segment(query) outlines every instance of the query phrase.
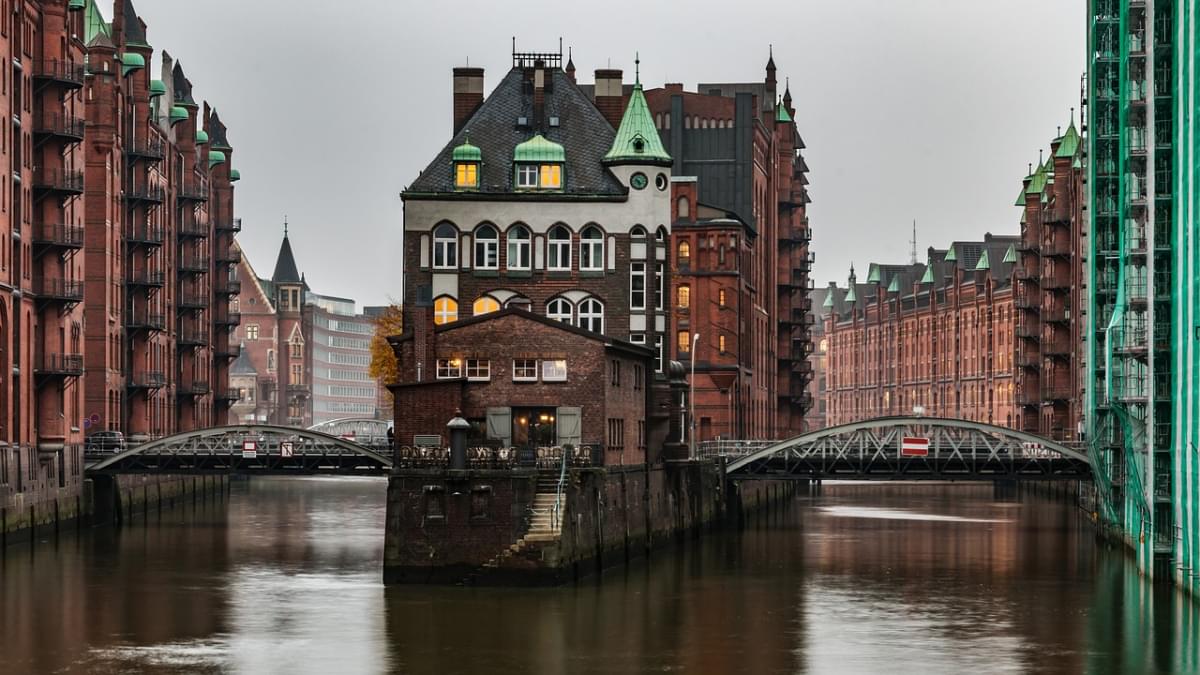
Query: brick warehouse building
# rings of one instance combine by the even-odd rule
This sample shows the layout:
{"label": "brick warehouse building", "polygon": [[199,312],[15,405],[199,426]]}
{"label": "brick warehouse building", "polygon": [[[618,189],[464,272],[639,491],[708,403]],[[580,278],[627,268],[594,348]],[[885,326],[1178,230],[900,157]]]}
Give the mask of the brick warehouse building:
{"label": "brick warehouse building", "polygon": [[846,289],[831,284],[823,304],[830,314],[826,324],[828,351],[826,425],[832,426],[875,417],[908,414],[922,408],[926,415],[959,418],[1012,427],[1017,417],[1014,350],[1016,315],[1012,285],[1020,237],[986,235],[982,242],[955,242],[946,250],[929,249],[927,264],[897,265],[871,264],[866,282],[859,283],[852,267]]}
{"label": "brick warehouse building", "polygon": [[0,220],[7,229],[0,255],[0,370],[11,379],[0,388],[0,500],[7,530],[74,511],[82,483],[82,445],[87,431],[114,428],[136,436],[160,435],[210,424],[229,401],[224,392],[228,362],[235,355],[226,341],[227,327],[237,319],[224,310],[230,287],[219,281],[227,275],[233,231],[232,149],[216,112],[196,103],[183,70],[162,52],[163,80],[151,79],[153,51],[130,0],[117,0],[109,22],[93,0],[24,0],[0,6],[0,44],[9,72],[0,100],[11,122],[11,144],[0,143],[11,176],[0,193]]}

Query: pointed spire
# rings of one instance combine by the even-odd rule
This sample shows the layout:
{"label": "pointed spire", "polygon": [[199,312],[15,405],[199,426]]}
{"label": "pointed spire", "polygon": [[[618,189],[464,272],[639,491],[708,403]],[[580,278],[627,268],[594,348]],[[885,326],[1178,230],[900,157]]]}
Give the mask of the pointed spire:
{"label": "pointed spire", "polygon": [[635,60],[635,83],[609,152],[604,157],[602,161],[606,164],[646,164],[662,166],[669,166],[672,161],[662,142],[645,98],[640,80],[640,55]]}
{"label": "pointed spire", "polygon": [[899,275],[894,275],[892,278],[888,287],[888,293],[898,293],[900,289],[899,286]]}
{"label": "pointed spire", "polygon": [[1015,245],[1010,245],[1002,261],[1003,263],[1010,264],[1015,264],[1018,260],[1017,254],[1015,249]]}
{"label": "pointed spire", "polygon": [[873,283],[877,284],[881,283],[880,272],[880,267],[873,263],[869,266],[869,272],[867,280],[867,283]]}
{"label": "pointed spire", "polygon": [[635,51],[635,87],[640,87],[640,53]]}
{"label": "pointed spire", "polygon": [[984,249],[974,269],[977,271],[986,271],[991,269],[988,250]]}
{"label": "pointed spire", "polygon": [[933,262],[931,258],[925,267],[925,271],[920,283],[925,284],[930,284],[934,283],[933,268]]}
{"label": "pointed spire", "polygon": [[573,51],[571,47],[568,47],[568,60],[565,68],[565,72],[574,83],[575,79],[576,68],[573,62]]}
{"label": "pointed spire", "polygon": [[834,301],[833,297],[836,289],[832,287],[827,290],[825,299],[822,306],[825,308],[832,308],[834,305]]}
{"label": "pointed spire", "polygon": [[769,73],[773,73],[776,69],[775,63],[773,59],[773,44],[769,44],[769,59],[766,67],[768,72]]}
{"label": "pointed spire", "polygon": [[303,283],[298,270],[289,240],[287,222],[285,215],[284,226],[284,234],[271,282],[275,284],[292,284]]}

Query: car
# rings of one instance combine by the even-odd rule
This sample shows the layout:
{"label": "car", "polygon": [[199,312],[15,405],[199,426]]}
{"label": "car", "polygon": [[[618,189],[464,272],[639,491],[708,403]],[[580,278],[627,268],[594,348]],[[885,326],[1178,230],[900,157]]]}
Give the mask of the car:
{"label": "car", "polygon": [[115,454],[125,450],[126,446],[125,439],[123,433],[119,431],[97,431],[87,436],[85,443],[85,453],[90,454]]}

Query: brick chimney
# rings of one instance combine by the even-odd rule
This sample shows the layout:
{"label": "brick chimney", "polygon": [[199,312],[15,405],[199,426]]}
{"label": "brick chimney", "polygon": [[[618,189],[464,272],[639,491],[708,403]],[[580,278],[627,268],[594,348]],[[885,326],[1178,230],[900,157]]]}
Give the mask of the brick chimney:
{"label": "brick chimney", "polygon": [[545,130],[545,97],[548,74],[544,61],[539,60],[535,62],[532,74],[533,92],[533,128],[539,132]]}
{"label": "brick chimney", "polygon": [[623,87],[623,72],[618,69],[596,69],[595,74],[594,102],[599,110],[615,129],[619,126],[624,112]]}
{"label": "brick chimney", "polygon": [[453,71],[453,131],[456,135],[463,127],[472,114],[476,111],[483,101],[484,69],[471,67],[455,67]]}

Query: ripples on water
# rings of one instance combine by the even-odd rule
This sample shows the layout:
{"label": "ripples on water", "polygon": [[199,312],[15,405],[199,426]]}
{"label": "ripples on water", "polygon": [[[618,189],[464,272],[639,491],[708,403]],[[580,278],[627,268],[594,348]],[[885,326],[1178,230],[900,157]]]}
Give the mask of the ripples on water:
{"label": "ripples on water", "polygon": [[0,673],[375,673],[379,672],[548,673],[670,672],[705,673],[1080,673],[1200,672],[1200,611],[1173,592],[1147,588],[1119,554],[1099,550],[1087,525],[1071,505],[1031,497],[1021,502],[995,495],[989,485],[827,485],[821,494],[752,518],[744,530],[705,537],[571,586],[553,589],[381,587],[384,481],[368,479],[311,479],[238,482],[228,500],[188,506],[119,530],[99,529],[34,546],[9,547],[0,569]]}

